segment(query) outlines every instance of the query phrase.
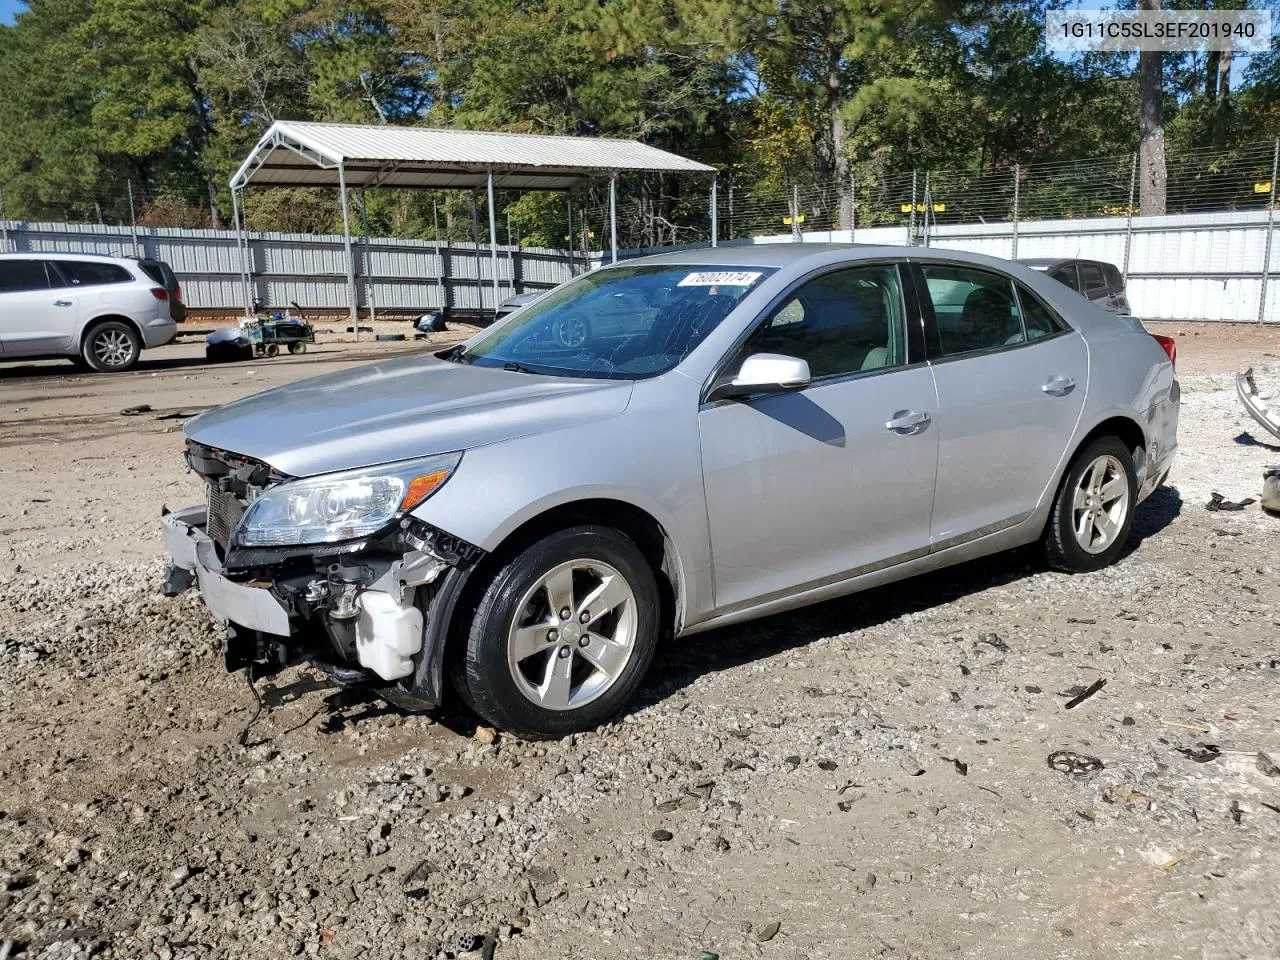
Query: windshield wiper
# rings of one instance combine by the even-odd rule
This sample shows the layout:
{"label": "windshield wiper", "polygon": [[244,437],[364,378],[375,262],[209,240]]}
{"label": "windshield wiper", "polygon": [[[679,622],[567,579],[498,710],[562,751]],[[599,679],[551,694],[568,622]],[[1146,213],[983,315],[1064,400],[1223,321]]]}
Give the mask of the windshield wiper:
{"label": "windshield wiper", "polygon": [[505,361],[502,368],[504,371],[519,372],[529,374],[535,374],[538,372],[515,361]]}
{"label": "windshield wiper", "polygon": [[443,360],[458,363],[467,363],[463,356],[463,344],[459,343],[437,354],[437,357]]}

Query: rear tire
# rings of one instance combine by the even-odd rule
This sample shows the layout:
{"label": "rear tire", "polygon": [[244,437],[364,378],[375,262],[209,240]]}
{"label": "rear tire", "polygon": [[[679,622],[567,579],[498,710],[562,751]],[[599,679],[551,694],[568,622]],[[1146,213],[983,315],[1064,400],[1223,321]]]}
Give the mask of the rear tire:
{"label": "rear tire", "polygon": [[141,338],[132,327],[121,321],[108,320],[94,324],[88,331],[82,343],[81,358],[88,367],[97,372],[121,372],[127,370],[136,363],[142,348]]}
{"label": "rear tire", "polygon": [[616,716],[632,696],[651,664],[659,633],[659,597],[654,573],[635,544],[620,532],[604,526],[578,526],[548,535],[517,555],[494,576],[477,607],[454,677],[463,699],[484,719],[503,730],[530,738],[554,738],[597,727]]}
{"label": "rear tire", "polygon": [[1112,564],[1123,551],[1133,525],[1138,493],[1133,456],[1121,440],[1113,436],[1097,438],[1078,453],[1068,469],[1056,496],[1043,538],[1047,561],[1052,568],[1066,572],[1091,572]]}

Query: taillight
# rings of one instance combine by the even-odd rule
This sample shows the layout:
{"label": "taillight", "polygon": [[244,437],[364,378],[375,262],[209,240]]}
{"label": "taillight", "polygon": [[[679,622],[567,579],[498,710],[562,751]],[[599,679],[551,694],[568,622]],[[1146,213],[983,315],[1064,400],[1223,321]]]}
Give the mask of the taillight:
{"label": "taillight", "polygon": [[182,290],[180,285],[175,287],[173,297],[174,301],[181,303],[182,301]]}
{"label": "taillight", "polygon": [[160,301],[167,301],[169,297],[167,290],[161,287],[153,287],[150,291],[154,298]]}
{"label": "taillight", "polygon": [[1176,340],[1170,337],[1152,334],[1153,338],[1157,341],[1169,358],[1171,362],[1176,368],[1177,352],[1177,347]]}

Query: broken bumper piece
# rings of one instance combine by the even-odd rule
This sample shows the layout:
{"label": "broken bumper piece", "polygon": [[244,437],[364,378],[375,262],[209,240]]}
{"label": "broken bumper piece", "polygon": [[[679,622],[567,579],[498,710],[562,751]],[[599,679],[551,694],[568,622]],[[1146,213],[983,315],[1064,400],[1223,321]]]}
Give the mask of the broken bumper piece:
{"label": "broken bumper piece", "polygon": [[[223,573],[214,542],[204,531],[206,507],[201,505],[165,515],[161,521],[164,546],[177,570],[193,573],[205,603],[218,619],[247,629],[280,636],[289,636],[291,632],[289,611],[264,585],[237,583],[227,578]],[[175,570],[166,573],[166,583],[181,578]]]}
{"label": "broken bumper piece", "polygon": [[200,504],[163,515],[161,520],[163,540],[171,562],[161,589],[170,596],[195,583],[209,610],[228,627],[224,648],[228,670],[251,666],[262,676],[299,660],[312,660],[346,683],[364,680],[379,686],[390,701],[421,710],[439,704],[444,641],[450,614],[478,550],[436,530],[408,519],[390,534],[339,552],[335,547],[282,551],[222,551],[206,528],[208,508]]}
{"label": "broken bumper piece", "polygon": [[1280,440],[1280,418],[1269,410],[1267,402],[1259,395],[1253,375],[1253,369],[1250,368],[1236,376],[1237,395],[1251,417],[1275,437]]}

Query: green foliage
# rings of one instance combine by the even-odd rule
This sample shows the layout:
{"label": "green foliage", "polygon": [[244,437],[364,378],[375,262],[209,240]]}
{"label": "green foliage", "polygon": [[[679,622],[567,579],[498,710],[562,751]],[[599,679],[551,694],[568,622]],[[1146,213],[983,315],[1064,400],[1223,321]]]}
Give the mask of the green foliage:
{"label": "green foliage", "polygon": [[[934,182],[954,197],[952,210],[995,216],[1009,204],[1003,170],[1094,157],[1127,158],[1137,142],[1137,90],[1131,57],[1101,55],[1058,60],[1043,49],[1044,13],[1062,0],[608,0],[30,0],[13,27],[0,27],[0,179],[9,216],[119,220],[129,217],[129,189],[143,223],[221,223],[229,215],[228,177],[274,119],[404,123],[560,134],[633,137],[717,165],[736,202],[787,205],[792,184],[817,185],[828,199],[811,203],[814,219],[835,221],[844,193],[856,179],[860,222],[899,221],[912,168],[957,171]],[[1274,54],[1253,57],[1246,75],[1240,61],[1187,54],[1165,57],[1166,127],[1172,148],[1219,147],[1280,135],[1280,59]],[[363,211],[373,232],[459,240],[488,236],[484,201],[465,194],[373,190]],[[706,228],[704,194],[672,178],[624,178],[623,240],[639,244],[691,238]],[[251,226],[291,230],[332,230],[339,226],[331,192],[319,190],[251,190],[247,213]],[[532,245],[564,245],[568,228],[564,195],[499,196],[499,233]],[[1043,187],[1033,176],[1024,202],[1061,203],[1084,214],[1115,202],[1072,192],[1070,184]],[[595,186],[574,198],[583,222],[597,226],[605,195]],[[1216,7],[1240,7],[1246,0],[1213,0]]]}

